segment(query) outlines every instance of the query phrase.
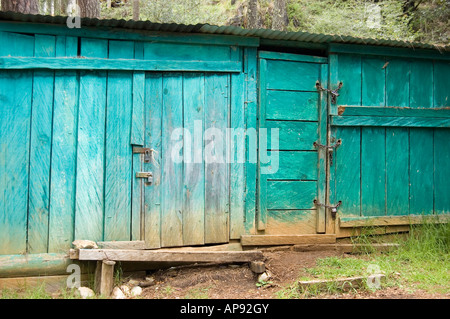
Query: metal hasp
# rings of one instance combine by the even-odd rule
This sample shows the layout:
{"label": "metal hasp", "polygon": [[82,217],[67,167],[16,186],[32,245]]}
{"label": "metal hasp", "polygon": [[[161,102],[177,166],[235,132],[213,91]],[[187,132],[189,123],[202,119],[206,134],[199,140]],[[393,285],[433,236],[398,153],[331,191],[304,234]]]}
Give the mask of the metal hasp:
{"label": "metal hasp", "polygon": [[316,148],[320,148],[325,149],[327,150],[330,161],[330,166],[332,166],[333,162],[333,151],[342,144],[342,140],[340,139],[338,139],[335,144],[331,145],[325,145],[315,142],[314,141],[313,146]]}
{"label": "metal hasp", "polygon": [[152,172],[137,172],[136,174],[136,178],[143,178],[148,179],[144,182],[146,183],[150,185],[151,185],[153,181],[153,177]]}
{"label": "metal hasp", "polygon": [[335,218],[336,216],[338,207],[342,204],[342,201],[340,201],[335,205],[328,205],[320,203],[315,199],[314,201],[313,201],[316,206],[320,206],[323,207],[328,208],[330,209],[332,218]]}
{"label": "metal hasp", "polygon": [[149,163],[151,160],[151,149],[149,148],[133,146],[133,153],[136,154],[144,154],[144,161],[145,163]]}
{"label": "metal hasp", "polygon": [[332,104],[336,104],[337,100],[338,95],[339,96],[338,92],[341,88],[343,85],[343,83],[341,81],[338,86],[335,90],[327,89],[323,88],[318,80],[316,83],[316,86],[317,90],[322,91],[326,91],[330,93],[331,95],[331,100]]}

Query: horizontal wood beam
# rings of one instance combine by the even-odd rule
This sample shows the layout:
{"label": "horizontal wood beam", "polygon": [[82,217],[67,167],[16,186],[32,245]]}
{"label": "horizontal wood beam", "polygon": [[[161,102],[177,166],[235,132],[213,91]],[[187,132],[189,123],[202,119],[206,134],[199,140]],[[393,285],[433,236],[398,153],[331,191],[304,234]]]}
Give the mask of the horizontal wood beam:
{"label": "horizontal wood beam", "polygon": [[78,252],[78,260],[101,260],[124,261],[162,262],[214,262],[218,263],[239,262],[248,262],[262,259],[263,255],[261,251],[183,251],[161,250],[132,250],[110,249],[80,249]]}
{"label": "horizontal wood beam", "polygon": [[312,56],[295,54],[284,53],[268,51],[259,51],[259,53],[258,54],[260,58],[266,59],[283,60],[300,62],[321,63],[327,63],[329,60],[325,57]]}
{"label": "horizontal wood beam", "polygon": [[98,247],[102,249],[145,249],[145,241],[105,241],[101,242],[97,242]]}
{"label": "horizontal wood beam", "polygon": [[242,72],[242,63],[238,61],[175,61],[163,60],[159,61],[151,60],[119,59],[83,58],[55,58],[49,57],[45,58],[33,57],[0,57],[0,69],[42,69],[65,70],[113,70],[136,71],[174,71],[227,72]]}
{"label": "horizontal wood beam", "polygon": [[331,126],[365,126],[388,127],[419,127],[442,128],[446,128],[450,127],[450,118],[421,117],[395,117],[373,116],[331,116]]}
{"label": "horizontal wood beam", "polygon": [[389,56],[411,58],[433,59],[437,59],[450,60],[450,52],[446,51],[440,52],[437,47],[433,50],[434,49],[417,49],[413,48],[411,43],[411,48],[393,47],[370,45],[344,44],[335,43],[331,43],[329,47],[329,53],[342,53],[359,54],[368,55]]}
{"label": "horizontal wood beam", "polygon": [[73,262],[67,257],[67,254],[51,253],[43,253],[41,254],[9,255],[4,255],[0,256],[0,277],[36,276],[41,275],[57,275],[66,273],[67,266]]}
{"label": "horizontal wood beam", "polygon": [[283,245],[306,244],[330,244],[336,242],[336,236],[332,234],[320,234],[314,235],[241,235],[241,242],[242,246],[258,246]]}
{"label": "horizontal wood beam", "polygon": [[35,34],[46,34],[64,36],[91,38],[113,39],[122,40],[147,41],[155,43],[177,43],[194,44],[215,45],[255,47],[259,46],[259,37],[249,37],[230,35],[202,34],[197,33],[167,32],[140,30],[126,28],[96,27],[83,26],[82,21],[82,28],[67,28],[66,24],[62,25],[35,23],[9,22],[0,22],[0,31],[15,32]]}
{"label": "horizontal wood beam", "polygon": [[365,217],[339,217],[339,226],[343,228],[350,227],[378,226],[401,225],[408,225],[426,223],[445,223],[450,221],[450,214],[445,214],[443,215],[418,215],[396,216]]}
{"label": "horizontal wood beam", "polygon": [[413,117],[450,118],[450,107],[444,108],[420,108],[398,107],[379,107],[359,106],[355,106],[340,105],[338,108],[338,115],[349,116],[366,116],[389,117]]}

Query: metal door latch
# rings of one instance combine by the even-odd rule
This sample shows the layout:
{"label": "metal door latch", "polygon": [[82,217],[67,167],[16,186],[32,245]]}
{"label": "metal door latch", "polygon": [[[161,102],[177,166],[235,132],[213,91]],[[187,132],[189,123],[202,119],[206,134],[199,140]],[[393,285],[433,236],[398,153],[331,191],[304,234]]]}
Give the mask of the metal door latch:
{"label": "metal door latch", "polygon": [[327,89],[323,88],[318,80],[316,83],[316,87],[318,91],[326,91],[330,93],[331,95],[331,100],[332,104],[336,104],[337,100],[337,98],[339,95],[338,91],[340,90],[343,85],[343,84],[341,81],[338,86],[335,90]]}
{"label": "metal door latch", "polygon": [[152,150],[149,148],[133,146],[133,153],[136,154],[144,154],[144,161],[145,163],[149,163],[151,161],[152,157]]}
{"label": "metal door latch", "polygon": [[153,181],[153,177],[152,172],[137,172],[136,174],[136,178],[143,178],[147,180],[144,182],[150,185],[151,185]]}
{"label": "metal door latch", "polygon": [[320,203],[319,203],[316,199],[313,201],[316,206],[324,207],[325,208],[329,208],[333,219],[334,218],[336,217],[338,207],[342,204],[342,201],[340,201],[335,205],[328,205]]}
{"label": "metal door latch", "polygon": [[330,161],[330,166],[334,165],[333,164],[333,154],[334,150],[342,144],[342,140],[340,139],[338,139],[335,144],[331,145],[323,145],[316,142],[312,143],[315,148],[320,148],[325,149],[327,150]]}

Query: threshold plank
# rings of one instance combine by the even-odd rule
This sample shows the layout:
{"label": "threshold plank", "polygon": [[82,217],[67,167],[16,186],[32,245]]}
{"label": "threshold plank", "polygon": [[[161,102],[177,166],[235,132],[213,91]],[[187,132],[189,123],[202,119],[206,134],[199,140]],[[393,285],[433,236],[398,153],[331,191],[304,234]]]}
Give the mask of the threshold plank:
{"label": "threshold plank", "polygon": [[333,234],[319,234],[315,235],[241,235],[241,246],[277,245],[314,244],[332,244],[336,242],[336,236]]}

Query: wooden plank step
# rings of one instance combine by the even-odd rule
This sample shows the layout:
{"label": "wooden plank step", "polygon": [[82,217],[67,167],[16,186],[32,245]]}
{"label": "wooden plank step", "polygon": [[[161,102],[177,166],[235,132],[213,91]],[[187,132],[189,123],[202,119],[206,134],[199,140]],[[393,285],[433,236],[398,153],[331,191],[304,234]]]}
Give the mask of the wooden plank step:
{"label": "wooden plank step", "polygon": [[359,288],[363,286],[365,282],[369,281],[371,282],[377,278],[380,282],[385,279],[385,275],[381,274],[375,274],[368,277],[364,277],[360,276],[343,278],[324,280],[299,281],[298,284],[300,290],[304,290],[310,287],[314,287],[317,289],[326,289],[330,284],[335,285],[344,290]]}
{"label": "wooden plank step", "polygon": [[88,260],[101,260],[124,261],[164,262],[215,262],[219,263],[238,262],[249,262],[263,259],[263,255],[261,251],[183,251],[161,250],[133,250],[111,249],[80,249],[77,252],[72,249],[70,255],[71,259]]}
{"label": "wooden plank step", "polygon": [[310,235],[241,235],[241,245],[244,246],[284,245],[307,244],[331,244],[336,243],[336,236],[333,234],[314,234]]}
{"label": "wooden plank step", "polygon": [[362,244],[350,244],[339,243],[335,244],[309,244],[295,245],[292,247],[293,251],[304,252],[311,251],[315,251],[334,250],[343,253],[355,253],[368,251],[372,251],[372,250],[380,252],[389,251],[398,248],[400,244],[392,243],[384,243]]}

